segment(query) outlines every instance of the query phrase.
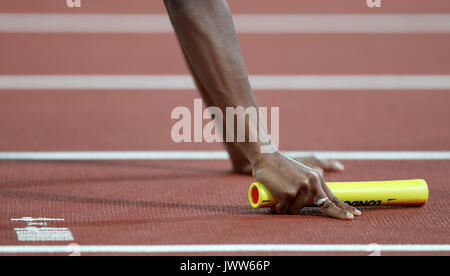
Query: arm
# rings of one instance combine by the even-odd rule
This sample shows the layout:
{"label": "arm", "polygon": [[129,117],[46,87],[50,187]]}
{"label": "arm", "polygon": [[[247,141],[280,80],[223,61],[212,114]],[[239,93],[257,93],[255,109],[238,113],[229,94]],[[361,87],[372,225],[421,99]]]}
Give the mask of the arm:
{"label": "arm", "polygon": [[[180,44],[195,80],[207,105],[219,107],[223,112],[228,107],[258,107],[257,103],[250,85],[230,11],[225,0],[165,0],[166,7]],[[359,211],[337,200],[326,185],[322,175],[309,167],[289,158],[277,150],[271,154],[261,152],[261,143],[237,142],[226,145],[232,159],[243,160],[249,164],[254,176],[268,187],[278,199],[278,203],[274,209],[277,213],[298,213],[304,206],[311,205],[322,199],[328,198],[321,206],[324,213],[330,216],[345,219],[351,219],[355,215],[360,215]],[[256,123],[246,120],[246,126],[248,130],[257,129]]]}

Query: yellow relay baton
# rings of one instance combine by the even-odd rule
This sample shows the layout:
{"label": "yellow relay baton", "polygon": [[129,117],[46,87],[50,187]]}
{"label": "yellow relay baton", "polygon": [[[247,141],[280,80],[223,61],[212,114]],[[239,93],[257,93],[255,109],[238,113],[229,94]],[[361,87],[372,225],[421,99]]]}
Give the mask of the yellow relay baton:
{"label": "yellow relay baton", "polygon": [[[428,201],[429,192],[426,181],[422,179],[414,179],[412,180],[378,181],[360,182],[326,182],[327,185],[338,199],[354,207],[377,206],[424,206]],[[261,208],[272,207],[277,203],[276,199],[266,187],[262,183],[256,182],[250,186],[248,194],[250,203],[253,208]]]}

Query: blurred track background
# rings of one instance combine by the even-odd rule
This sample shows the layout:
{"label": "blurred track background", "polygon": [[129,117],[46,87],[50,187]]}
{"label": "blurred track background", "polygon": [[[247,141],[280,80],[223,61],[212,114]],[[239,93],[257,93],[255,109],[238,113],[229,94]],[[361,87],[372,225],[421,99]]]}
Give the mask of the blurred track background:
{"label": "blurred track background", "polygon": [[193,108],[193,99],[198,98],[161,0],[81,0],[82,8],[68,8],[65,0],[0,0],[0,254],[66,254],[74,249],[66,245],[74,243],[82,254],[271,254],[370,254],[368,244],[378,244],[382,254],[448,254],[450,241],[449,229],[450,113],[450,2],[442,0],[382,0],[382,8],[369,8],[364,0],[297,0],[229,0],[247,67],[260,106],[280,106],[280,148],[294,156],[316,153],[323,157],[336,157],[344,161],[346,172],[325,174],[327,181],[385,180],[423,178],[429,182],[430,203],[422,208],[384,208],[363,210],[363,216],[351,222],[324,218],[312,207],[298,216],[271,216],[264,210],[252,210],[248,203],[246,194],[253,177],[229,174],[230,166],[220,144],[171,142],[170,131],[175,121],[170,119],[171,110],[179,105]]}

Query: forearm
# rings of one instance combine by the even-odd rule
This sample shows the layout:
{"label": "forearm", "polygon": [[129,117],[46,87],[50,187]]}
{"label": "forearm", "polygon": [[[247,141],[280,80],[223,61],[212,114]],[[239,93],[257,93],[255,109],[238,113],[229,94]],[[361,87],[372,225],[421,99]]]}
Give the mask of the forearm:
{"label": "forearm", "polygon": [[[251,107],[258,108],[254,95],[249,82],[239,44],[229,8],[224,0],[165,0],[167,9],[181,46],[185,54],[189,64],[197,79],[197,82],[201,83],[207,98],[211,101],[211,105],[217,106],[225,113],[226,107]],[[239,143],[242,151],[252,164],[259,158],[261,146],[259,142],[253,143],[247,141]],[[246,120],[246,127],[249,131],[258,129],[257,123]],[[225,128],[225,132],[231,130]]]}
{"label": "forearm", "polygon": [[233,103],[256,105],[256,102],[252,94],[246,71],[229,8],[224,0],[165,0],[166,6],[181,46],[186,54],[192,67],[195,72],[215,103],[231,107]]}

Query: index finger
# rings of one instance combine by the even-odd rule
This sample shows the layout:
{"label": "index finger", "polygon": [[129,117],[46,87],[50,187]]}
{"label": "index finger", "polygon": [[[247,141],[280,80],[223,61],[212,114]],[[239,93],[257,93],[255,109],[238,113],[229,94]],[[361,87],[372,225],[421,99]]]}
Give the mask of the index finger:
{"label": "index finger", "polygon": [[339,207],[329,199],[327,198],[324,203],[321,207],[322,213],[328,216],[340,219],[345,219],[349,220],[354,219],[354,215],[349,212]]}
{"label": "index finger", "polygon": [[325,184],[323,184],[322,187],[330,200],[336,204],[339,208],[344,209],[348,211],[354,215],[360,216],[361,214],[361,212],[357,209],[339,200],[333,193],[329,187]]}
{"label": "index finger", "polygon": [[323,188],[325,184],[323,177],[320,177],[320,187],[318,195],[320,195],[320,198],[316,199],[316,203],[318,199],[326,199],[320,207],[322,211],[322,213],[328,216],[341,219],[354,219],[354,216],[348,211],[339,207],[331,200],[329,198],[325,192]]}

